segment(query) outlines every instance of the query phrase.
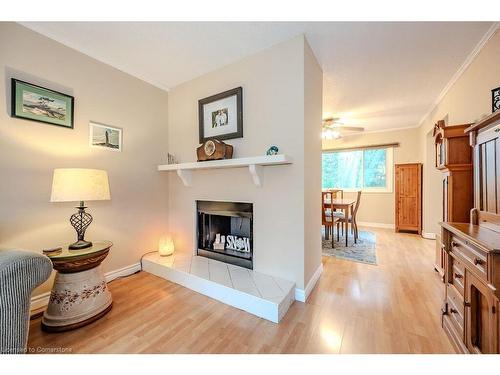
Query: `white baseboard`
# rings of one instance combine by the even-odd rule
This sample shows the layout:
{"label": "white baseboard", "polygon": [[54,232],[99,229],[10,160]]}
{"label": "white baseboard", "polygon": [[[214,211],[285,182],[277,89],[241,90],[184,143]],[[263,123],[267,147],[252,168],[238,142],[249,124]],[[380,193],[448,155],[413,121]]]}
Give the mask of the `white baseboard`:
{"label": "white baseboard", "polygon": [[366,222],[357,222],[358,225],[362,226],[371,227],[382,228],[391,229],[395,229],[395,225],[393,224],[384,223]]}
{"label": "white baseboard", "polygon": [[[127,276],[137,272],[141,270],[141,266],[139,262],[131,265],[115,270],[105,273],[106,282],[109,282],[119,277]],[[50,291],[32,297],[30,307],[31,312],[43,308],[48,305],[49,300],[50,296]]]}
{"label": "white baseboard", "polygon": [[307,299],[314,288],[321,275],[323,271],[323,265],[321,262],[320,264],[311,278],[307,284],[305,289],[303,289],[295,288],[295,300],[302,302],[306,302]]}
{"label": "white baseboard", "polygon": [[48,305],[49,300],[50,296],[50,292],[46,292],[41,294],[40,294],[31,298],[30,311],[32,312],[36,310],[40,309]]}
{"label": "white baseboard", "polygon": [[436,240],[434,239],[436,239],[436,233],[426,232],[422,232],[422,237],[426,239]]}

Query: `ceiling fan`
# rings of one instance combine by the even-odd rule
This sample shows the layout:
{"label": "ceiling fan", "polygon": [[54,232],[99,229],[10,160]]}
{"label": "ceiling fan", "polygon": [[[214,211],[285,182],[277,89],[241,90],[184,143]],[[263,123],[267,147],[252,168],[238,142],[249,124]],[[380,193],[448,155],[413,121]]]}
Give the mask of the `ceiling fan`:
{"label": "ceiling fan", "polygon": [[338,118],[332,117],[330,118],[323,119],[322,130],[322,137],[325,139],[338,139],[342,137],[345,132],[360,132],[364,131],[364,127],[350,126],[345,126],[343,122]]}

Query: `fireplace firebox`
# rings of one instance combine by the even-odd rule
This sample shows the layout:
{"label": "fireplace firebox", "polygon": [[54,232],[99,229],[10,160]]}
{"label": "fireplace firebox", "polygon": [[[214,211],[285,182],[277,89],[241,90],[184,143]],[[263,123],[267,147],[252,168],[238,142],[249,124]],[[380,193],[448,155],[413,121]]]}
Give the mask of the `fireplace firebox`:
{"label": "fireplace firebox", "polygon": [[196,201],[197,213],[197,255],[244,267],[249,269],[253,269],[253,203],[231,202],[205,201]]}

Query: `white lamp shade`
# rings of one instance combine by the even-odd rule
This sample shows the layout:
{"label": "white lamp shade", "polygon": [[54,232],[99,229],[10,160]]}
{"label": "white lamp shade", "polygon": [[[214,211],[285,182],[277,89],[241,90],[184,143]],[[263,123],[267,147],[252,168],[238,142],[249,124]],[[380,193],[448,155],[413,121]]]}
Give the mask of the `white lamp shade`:
{"label": "white lamp shade", "polygon": [[95,200],[110,200],[110,192],[107,172],[104,170],[75,168],[61,168],[54,170],[51,197],[50,202],[57,202],[90,201]]}

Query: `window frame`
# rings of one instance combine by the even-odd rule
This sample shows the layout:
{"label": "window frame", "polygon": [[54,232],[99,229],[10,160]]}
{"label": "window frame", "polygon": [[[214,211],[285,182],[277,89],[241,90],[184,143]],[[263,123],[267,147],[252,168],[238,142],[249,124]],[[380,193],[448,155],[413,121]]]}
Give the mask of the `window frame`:
{"label": "window frame", "polygon": [[386,152],[386,187],[371,187],[351,188],[330,187],[324,189],[341,189],[345,192],[356,192],[360,190],[365,193],[393,193],[394,189],[393,190],[394,180],[393,178],[394,174],[394,165],[393,161],[394,157],[394,147],[360,147],[347,150],[349,149],[339,150],[323,150],[321,154],[334,153],[338,153],[358,151],[363,151],[362,154],[361,166],[362,164],[361,180],[364,185],[364,151],[369,150],[379,150],[384,149]]}

